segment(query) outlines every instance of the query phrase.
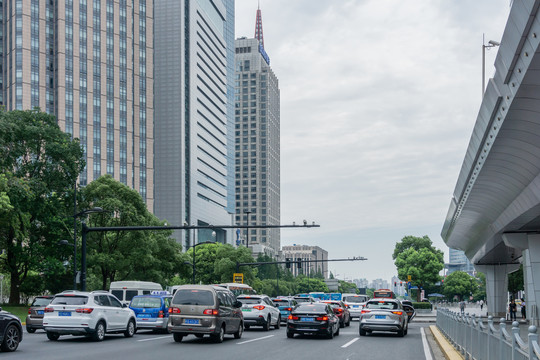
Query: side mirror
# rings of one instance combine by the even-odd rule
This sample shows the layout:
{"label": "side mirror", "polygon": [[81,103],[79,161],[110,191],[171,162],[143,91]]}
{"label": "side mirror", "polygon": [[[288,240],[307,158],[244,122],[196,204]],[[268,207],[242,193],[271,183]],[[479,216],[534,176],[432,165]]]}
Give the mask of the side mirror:
{"label": "side mirror", "polygon": [[242,303],[240,301],[236,301],[233,306],[236,308],[238,308],[242,307]]}

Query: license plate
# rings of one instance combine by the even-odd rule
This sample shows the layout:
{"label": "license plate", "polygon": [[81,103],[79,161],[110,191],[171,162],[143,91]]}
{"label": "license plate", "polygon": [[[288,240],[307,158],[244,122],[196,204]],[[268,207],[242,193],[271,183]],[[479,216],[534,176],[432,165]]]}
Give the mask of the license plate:
{"label": "license plate", "polygon": [[149,318],[152,316],[149,314],[137,314],[137,317],[140,318]]}
{"label": "license plate", "polygon": [[253,310],[250,308],[243,308],[242,311],[245,312],[250,312]]}
{"label": "license plate", "polygon": [[35,312],[39,315],[44,315],[44,310],[38,310]]}
{"label": "license plate", "polygon": [[375,315],[375,319],[386,319],[386,315]]}
{"label": "license plate", "polygon": [[71,312],[60,311],[58,314],[60,315],[58,316],[71,316]]}
{"label": "license plate", "polygon": [[358,305],[353,305],[353,308],[358,308],[360,306]]}
{"label": "license plate", "polygon": [[184,323],[187,324],[199,324],[199,319],[185,319]]}
{"label": "license plate", "polygon": [[302,320],[301,321],[309,322],[313,322],[314,320],[314,318],[312,317],[304,317],[300,319]]}

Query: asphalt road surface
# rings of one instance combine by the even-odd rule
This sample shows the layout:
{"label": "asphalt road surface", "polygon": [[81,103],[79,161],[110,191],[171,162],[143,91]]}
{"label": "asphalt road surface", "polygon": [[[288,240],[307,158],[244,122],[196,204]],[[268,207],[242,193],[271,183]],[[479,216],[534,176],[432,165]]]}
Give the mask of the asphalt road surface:
{"label": "asphalt road surface", "polygon": [[181,343],[174,342],[172,335],[140,331],[132,338],[126,338],[122,335],[107,335],[103,342],[95,342],[86,337],[61,336],[58,341],[49,341],[44,331],[39,330],[33,334],[24,333],[24,338],[17,351],[13,353],[0,355],[6,359],[34,359],[45,360],[74,359],[83,360],[128,359],[132,360],[185,359],[260,359],[264,360],[289,359],[366,359],[391,359],[434,360],[424,333],[428,333],[427,324],[411,324],[407,336],[401,338],[392,333],[376,333],[360,338],[358,331],[358,322],[352,322],[350,327],[340,329],[340,335],[331,340],[322,337],[302,336],[297,335],[292,339],[286,338],[285,325],[277,330],[264,331],[258,328],[252,328],[244,333],[241,339],[236,339],[231,335],[226,335],[224,342],[220,344],[214,343],[207,337],[199,339],[192,335],[185,337]]}

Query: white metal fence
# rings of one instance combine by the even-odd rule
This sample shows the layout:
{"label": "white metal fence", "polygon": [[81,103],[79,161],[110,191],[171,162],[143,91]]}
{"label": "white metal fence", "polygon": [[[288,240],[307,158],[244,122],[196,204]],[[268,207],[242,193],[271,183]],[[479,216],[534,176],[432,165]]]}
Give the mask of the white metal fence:
{"label": "white metal fence", "polygon": [[505,319],[501,317],[499,325],[495,326],[492,316],[488,317],[487,325],[485,325],[481,319],[477,319],[475,315],[462,314],[446,309],[439,308],[437,311],[437,326],[453,345],[463,355],[466,360],[540,360],[540,346],[538,342],[537,330],[536,326],[529,326],[528,329],[527,339],[523,340],[520,335],[519,323],[515,320],[511,325],[510,333],[507,330],[507,324]]}

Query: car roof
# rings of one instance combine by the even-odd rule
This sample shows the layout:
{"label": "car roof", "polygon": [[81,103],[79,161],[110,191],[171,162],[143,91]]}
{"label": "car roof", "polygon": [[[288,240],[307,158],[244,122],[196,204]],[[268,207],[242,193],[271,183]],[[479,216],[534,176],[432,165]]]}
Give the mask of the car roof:
{"label": "car roof", "polygon": [[261,299],[269,296],[260,294],[253,295],[249,295],[241,294],[243,295],[238,295],[237,298],[252,298]]}

